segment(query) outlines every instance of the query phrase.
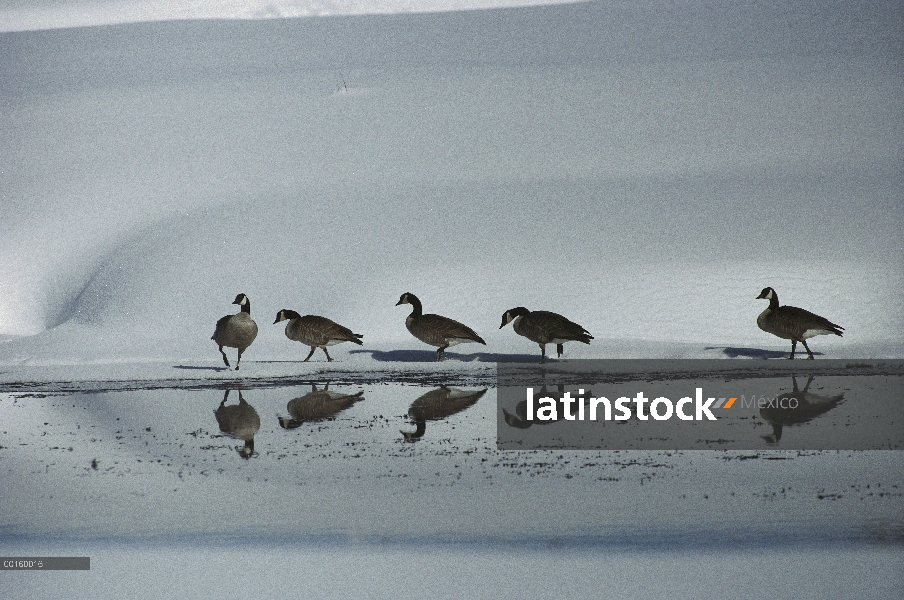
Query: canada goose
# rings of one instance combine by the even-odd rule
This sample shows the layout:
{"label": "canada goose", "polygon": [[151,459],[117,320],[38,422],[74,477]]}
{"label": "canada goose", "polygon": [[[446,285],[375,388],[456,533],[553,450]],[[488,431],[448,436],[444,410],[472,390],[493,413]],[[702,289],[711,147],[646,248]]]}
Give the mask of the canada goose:
{"label": "canada goose", "polygon": [[406,327],[413,336],[427,344],[438,347],[436,360],[441,361],[446,348],[457,344],[475,342],[486,345],[485,341],[470,328],[461,323],[449,318],[434,314],[422,314],[422,305],[418,298],[409,292],[402,294],[396,306],[403,304],[411,304],[414,308],[406,320]]}
{"label": "canada goose", "polygon": [[328,383],[323,389],[319,390],[312,384],[312,391],[302,396],[289,401],[287,407],[290,417],[278,417],[279,425],[284,429],[294,429],[306,422],[315,422],[333,417],[342,411],[350,407],[363,398],[363,390],[353,394],[346,394],[328,390]]}
{"label": "canada goose", "polygon": [[500,329],[510,322],[514,321],[513,326],[515,332],[538,344],[541,349],[541,363],[546,361],[545,345],[549,343],[556,344],[558,358],[563,354],[563,343],[567,341],[577,341],[587,344],[594,337],[581,326],[556,313],[545,311],[536,311],[532,312],[523,307],[517,307],[507,311],[503,314]]}
{"label": "canada goose", "polygon": [[[543,420],[527,420],[527,402],[526,399],[521,401],[516,405],[514,414],[502,408],[505,422],[510,426],[519,429],[526,429],[530,427],[534,424],[541,425],[555,423],[562,419],[565,415],[563,410],[559,419],[547,421]],[[558,392],[550,392],[547,385],[543,385],[534,395],[536,399],[548,397],[552,398],[556,403],[560,402],[565,393],[565,388],[564,384],[558,384],[557,388]]]}
{"label": "canada goose", "polygon": [[472,406],[485,394],[487,390],[469,391],[442,386],[424,394],[415,400],[408,409],[408,415],[414,422],[417,429],[413,432],[400,431],[406,441],[413,442],[422,437],[426,429],[426,421],[443,419],[460,412]]}
{"label": "canada goose", "polygon": [[230,366],[229,362],[222,347],[232,347],[238,349],[238,357],[235,370],[239,370],[240,359],[245,349],[250,346],[259,331],[257,325],[250,315],[250,301],[244,293],[239,293],[232,303],[239,305],[241,309],[239,313],[223,317],[217,321],[215,331],[211,338],[217,343],[226,367]]}
{"label": "canada goose", "polygon": [[285,335],[291,340],[298,341],[311,347],[310,351],[304,362],[309,360],[317,348],[322,348],[329,362],[333,360],[329,355],[326,347],[349,341],[359,345],[363,345],[361,334],[355,334],[349,329],[340,325],[325,317],[310,315],[302,316],[292,310],[282,309],[277,313],[274,324],[286,320],[290,320],[285,329]]}
{"label": "canada goose", "polygon": [[772,426],[772,434],[760,436],[769,444],[773,445],[781,441],[784,425],[797,425],[806,423],[831,410],[844,401],[844,392],[835,396],[821,395],[808,391],[814,377],[810,374],[803,390],[799,389],[796,377],[792,374],[792,384],[793,388],[790,392],[785,390],[780,391],[775,397],[774,405],[766,406],[760,410],[761,417]]}
{"label": "canada goose", "polygon": [[765,287],[756,299],[768,299],[770,303],[769,307],[758,316],[757,323],[760,329],[784,339],[790,339],[792,344],[790,359],[794,358],[797,342],[802,342],[808,353],[808,359],[815,359],[805,340],[818,335],[832,334],[842,336],[843,327],[837,325],[822,317],[803,309],[791,306],[780,306],[777,294],[772,287]]}
{"label": "canada goose", "polygon": [[221,432],[225,433],[236,439],[244,441],[246,445],[238,450],[241,457],[247,459],[254,454],[254,437],[260,428],[260,419],[256,410],[245,401],[240,390],[238,405],[225,406],[230,390],[227,389],[219,406],[214,412]]}

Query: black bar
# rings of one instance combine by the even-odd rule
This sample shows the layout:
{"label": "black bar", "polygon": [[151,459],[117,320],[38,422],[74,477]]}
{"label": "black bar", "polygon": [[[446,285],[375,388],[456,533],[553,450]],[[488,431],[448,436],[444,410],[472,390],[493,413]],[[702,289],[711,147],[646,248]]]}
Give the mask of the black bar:
{"label": "black bar", "polygon": [[497,449],[506,450],[553,449],[636,450],[695,450],[699,449],[740,450],[904,450],[904,360],[565,360],[542,364],[498,363]]}
{"label": "black bar", "polygon": [[2,557],[0,560],[0,570],[90,570],[90,557]]}

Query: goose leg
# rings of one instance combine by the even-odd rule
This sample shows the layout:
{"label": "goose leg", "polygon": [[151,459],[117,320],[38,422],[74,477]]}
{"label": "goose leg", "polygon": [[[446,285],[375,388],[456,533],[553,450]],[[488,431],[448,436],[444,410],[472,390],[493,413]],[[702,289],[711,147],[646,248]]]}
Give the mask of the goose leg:
{"label": "goose leg", "polygon": [[241,357],[243,350],[244,349],[238,349],[238,354],[237,363],[235,369],[236,371],[240,369],[239,368]]}
{"label": "goose leg", "polygon": [[564,352],[564,348],[563,344],[557,344],[556,349],[557,347],[557,357],[560,358]]}
{"label": "goose leg", "polygon": [[541,363],[545,363],[546,359],[545,350],[545,344],[537,344],[540,346],[541,350]]}
{"label": "goose leg", "polygon": [[328,362],[332,362],[333,359],[329,356],[327,349],[324,345],[322,348],[328,360]]}
{"label": "goose leg", "polygon": [[796,340],[792,340],[792,345],[791,354],[788,359],[793,359],[795,353],[797,342]]}
{"label": "goose leg", "polygon": [[444,345],[439,347],[437,351],[437,361],[441,361],[443,357],[444,353],[444,350],[448,347],[448,343]]}
{"label": "goose leg", "polygon": [[803,344],[808,353],[808,359],[813,360],[814,356],[812,352],[809,348],[807,344],[806,340],[802,340],[802,344]]}
{"label": "goose leg", "polygon": [[223,360],[226,366],[229,367],[231,366],[225,353],[223,349],[223,346],[219,346],[219,350],[222,354]]}
{"label": "goose leg", "polygon": [[810,375],[806,384],[803,390],[803,394],[807,392],[809,387],[813,380],[813,375]]}
{"label": "goose leg", "polygon": [[310,351],[306,358],[302,361],[304,362],[308,362],[308,361],[314,353],[316,348],[317,347],[312,346]]}

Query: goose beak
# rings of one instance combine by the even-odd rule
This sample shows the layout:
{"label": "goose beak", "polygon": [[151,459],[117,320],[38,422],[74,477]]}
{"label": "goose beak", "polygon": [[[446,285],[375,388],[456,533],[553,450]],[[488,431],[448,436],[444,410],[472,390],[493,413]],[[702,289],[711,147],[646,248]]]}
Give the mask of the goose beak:
{"label": "goose beak", "polygon": [[765,299],[766,297],[766,291],[762,292],[755,298],[757,299]]}
{"label": "goose beak", "polygon": [[404,303],[402,299],[400,299],[395,306],[398,306],[403,304]]}

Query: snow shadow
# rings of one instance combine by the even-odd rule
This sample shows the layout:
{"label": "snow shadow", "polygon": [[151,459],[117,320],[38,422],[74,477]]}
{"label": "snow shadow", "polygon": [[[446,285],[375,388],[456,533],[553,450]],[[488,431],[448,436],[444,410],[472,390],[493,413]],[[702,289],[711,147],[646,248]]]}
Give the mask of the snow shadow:
{"label": "snow shadow", "polygon": [[[727,347],[706,347],[705,350],[722,350],[723,354],[730,358],[744,358],[767,359],[772,359],[787,358],[791,351],[780,351],[755,348]],[[824,355],[820,352],[814,352],[814,355]],[[806,353],[804,352],[802,358],[806,358]]]}
{"label": "snow shadow", "polygon": [[[397,350],[385,351],[362,349],[348,351],[349,354],[364,353],[370,354],[373,359],[382,362],[436,362],[436,350]],[[539,362],[540,358],[539,354],[508,354],[485,352],[467,354],[445,351],[443,360],[454,360],[466,362]]]}
{"label": "snow shadow", "polygon": [[232,370],[226,367],[214,366],[204,366],[182,365],[174,365],[173,369],[186,370],[209,371],[218,372]]}

